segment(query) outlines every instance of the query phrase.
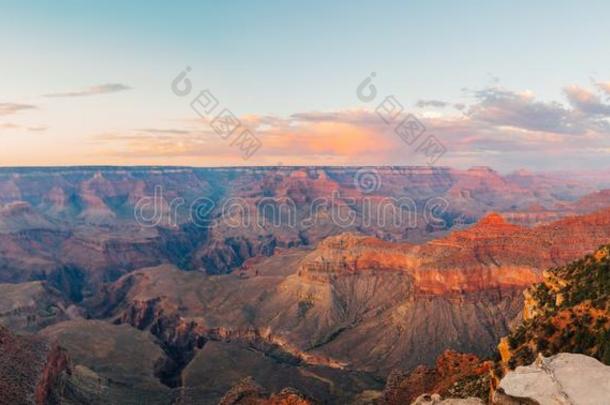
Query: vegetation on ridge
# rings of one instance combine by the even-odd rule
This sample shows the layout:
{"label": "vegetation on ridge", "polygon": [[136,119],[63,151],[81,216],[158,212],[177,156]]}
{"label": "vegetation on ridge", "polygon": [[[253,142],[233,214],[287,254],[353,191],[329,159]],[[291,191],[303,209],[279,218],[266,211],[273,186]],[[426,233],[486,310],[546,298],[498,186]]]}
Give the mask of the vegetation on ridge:
{"label": "vegetation on ridge", "polygon": [[547,356],[562,352],[582,353],[596,358],[606,364],[610,365],[610,244],[599,248],[596,252],[562,267],[553,268],[545,272],[543,282],[533,286],[525,292],[524,322],[514,330],[500,346],[500,351],[504,360],[510,368],[533,362],[537,352]]}

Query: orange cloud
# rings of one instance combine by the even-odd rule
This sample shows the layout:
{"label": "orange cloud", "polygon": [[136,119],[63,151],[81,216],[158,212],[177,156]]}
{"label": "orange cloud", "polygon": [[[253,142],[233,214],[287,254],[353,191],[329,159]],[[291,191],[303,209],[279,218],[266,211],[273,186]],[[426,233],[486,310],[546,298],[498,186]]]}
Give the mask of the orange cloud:
{"label": "orange cloud", "polygon": [[353,157],[360,155],[382,153],[391,149],[394,143],[387,136],[383,136],[373,129],[360,127],[350,123],[332,122],[305,123],[294,130],[288,131],[281,129],[271,131],[267,134],[261,134],[266,146],[272,149],[281,150],[293,150],[305,154],[332,154]]}
{"label": "orange cloud", "polygon": [[[377,116],[366,115],[374,125],[334,120],[307,120],[249,115],[240,118],[243,126],[251,130],[262,141],[262,146],[256,157],[256,164],[275,164],[281,161],[290,164],[313,162],[329,162],[335,164],[355,162],[372,162],[387,159],[387,155],[400,148],[400,141],[387,125],[387,134],[378,127],[383,124]],[[135,130],[130,133],[119,134],[115,133],[97,135],[92,139],[103,148],[102,154],[132,158],[166,158],[220,162],[214,164],[244,164],[240,154],[231,143],[231,138],[225,140],[221,138],[204,122],[195,123],[189,120],[189,129],[179,129],[153,128]]]}

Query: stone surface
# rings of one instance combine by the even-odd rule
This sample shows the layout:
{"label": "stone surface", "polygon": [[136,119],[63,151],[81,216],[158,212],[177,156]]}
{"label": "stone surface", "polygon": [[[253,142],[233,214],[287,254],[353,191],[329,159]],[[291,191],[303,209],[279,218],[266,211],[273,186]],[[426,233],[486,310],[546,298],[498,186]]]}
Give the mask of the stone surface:
{"label": "stone surface", "polygon": [[[510,372],[500,381],[500,387],[507,396],[537,401],[541,405],[607,405],[610,400],[610,367],[604,365],[595,359],[581,354],[562,353],[548,358],[540,356],[532,365],[519,367],[514,371]],[[508,400],[502,394],[494,395],[494,403],[500,405],[509,404]]]}
{"label": "stone surface", "polygon": [[417,398],[411,405],[484,405],[483,401],[477,398],[473,398],[457,399],[453,398],[443,399],[440,395],[436,394],[424,394]]}

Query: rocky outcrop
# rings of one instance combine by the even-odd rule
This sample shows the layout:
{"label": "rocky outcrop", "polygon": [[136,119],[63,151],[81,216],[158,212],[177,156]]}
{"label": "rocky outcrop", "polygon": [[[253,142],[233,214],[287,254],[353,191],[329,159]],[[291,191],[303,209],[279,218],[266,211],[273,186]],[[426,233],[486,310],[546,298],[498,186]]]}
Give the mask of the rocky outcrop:
{"label": "rocky outcrop", "polygon": [[540,356],[533,364],[526,366],[521,366],[510,372],[501,380],[499,388],[494,394],[492,402],[497,405],[530,404],[551,405],[606,405],[610,396],[610,367],[604,365],[595,359],[579,354],[562,353],[548,358]]}
{"label": "rocky outcrop", "polygon": [[30,404],[43,405],[59,403],[58,382],[63,375],[70,372],[70,367],[68,359],[64,351],[60,348],[39,337],[33,336],[19,336],[13,334],[7,329],[0,325],[0,404],[13,405],[23,405]]}
{"label": "rocky outcrop", "polygon": [[0,323],[17,332],[34,332],[54,323],[79,316],[79,311],[75,306],[71,305],[62,297],[60,292],[43,282],[35,281],[34,282],[15,284],[0,284]]}
{"label": "rocky outcrop", "polygon": [[248,401],[262,400],[264,397],[264,389],[257,384],[252,377],[247,377],[231,388],[224,396],[221,400],[218,405],[232,405],[239,404],[241,400]]}
{"label": "rocky outcrop", "polygon": [[[61,379],[58,390],[53,390],[63,399],[55,403],[80,404],[127,404],[140,403],[166,405],[170,403],[173,396],[172,390],[160,382],[155,373],[167,359],[155,338],[149,334],[126,325],[113,325],[108,322],[96,320],[76,320],[58,323],[38,333],[50,341],[56,342],[69,354],[72,365],[71,373]],[[51,364],[62,365],[58,360]]]}
{"label": "rocky outcrop", "polygon": [[37,385],[35,395],[37,404],[53,404],[59,401],[61,393],[60,381],[62,377],[71,373],[71,365],[67,354],[65,350],[56,344],[52,344],[48,353],[44,368]]}
{"label": "rocky outcrop", "polygon": [[[408,373],[396,371],[390,374],[380,404],[391,405],[399,405],[413,402],[419,404],[435,404],[440,403],[444,404],[453,402],[441,402],[441,397],[468,399],[476,397],[480,401],[489,399],[490,390],[490,371],[493,363],[481,361],[477,356],[447,351],[437,359],[435,368],[420,366]],[[425,395],[431,393],[436,396]]]}
{"label": "rocky outcrop", "polygon": [[318,403],[307,397],[298,391],[290,388],[286,388],[278,393],[269,394],[261,387],[256,383],[252,377],[247,377],[230,389],[220,401],[217,405],[313,405]]}
{"label": "rocky outcrop", "polygon": [[337,277],[352,275],[362,271],[389,271],[400,272],[415,267],[415,259],[407,254],[413,246],[406,244],[391,243],[372,237],[348,233],[336,236],[330,237],[321,242],[314,251],[305,258],[299,270],[302,277],[312,280],[321,280],[328,279],[328,276]]}
{"label": "rocky outcrop", "polygon": [[[610,366],[604,365],[596,359],[581,354],[562,353],[546,358],[541,355],[531,364],[526,366],[520,366],[503,377],[499,383],[492,383],[487,379],[487,388],[492,390],[487,392],[490,396],[468,397],[463,393],[457,396],[456,392],[425,394],[419,395],[410,405],[455,404],[472,405],[489,403],[495,405],[605,405],[610,397]],[[422,387],[412,375],[402,381],[403,387],[393,387],[395,394],[401,390],[404,395],[409,389],[411,394]],[[388,403],[388,387],[380,403],[402,404],[409,403],[407,396],[395,397]],[[450,372],[452,367],[446,364],[437,365]],[[439,375],[441,383],[446,384],[447,374],[443,377]],[[452,366],[459,366],[457,361]],[[468,367],[463,371],[467,373]],[[390,378],[389,384],[393,382]]]}
{"label": "rocky outcrop", "polygon": [[277,243],[276,238],[271,236],[264,238],[259,238],[251,240],[241,237],[228,237],[221,241],[216,240],[211,242],[197,252],[196,255],[208,274],[222,274],[229,273],[234,269],[240,267],[247,259],[258,256],[269,256],[274,253]]}
{"label": "rocky outcrop", "polygon": [[573,352],[586,354],[595,357],[606,364],[610,364],[610,246],[607,245],[581,259],[564,266],[550,269],[544,272],[542,282],[534,285],[525,291],[523,322],[511,332],[509,336],[500,342],[499,351],[505,366],[512,368],[532,362],[538,352],[547,356],[562,352]]}
{"label": "rocky outcrop", "polygon": [[31,229],[53,229],[54,227],[52,223],[39,212],[36,211],[28,202],[17,200],[6,204],[0,204],[0,232],[4,233],[21,231]]}

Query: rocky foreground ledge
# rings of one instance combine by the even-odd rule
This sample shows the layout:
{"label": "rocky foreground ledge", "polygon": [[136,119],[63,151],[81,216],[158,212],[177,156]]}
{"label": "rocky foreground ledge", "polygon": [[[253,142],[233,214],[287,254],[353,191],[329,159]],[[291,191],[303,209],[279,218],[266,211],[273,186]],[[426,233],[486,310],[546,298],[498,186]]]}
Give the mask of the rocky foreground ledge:
{"label": "rocky foreground ledge", "polygon": [[532,400],[541,405],[604,405],[610,402],[610,366],[605,365],[593,358],[580,354],[562,353],[548,358],[540,356],[532,365],[518,367],[503,378],[498,389],[494,395],[493,404],[511,404],[515,402],[506,402],[507,397],[520,398]]}
{"label": "rocky foreground ledge", "polygon": [[[563,353],[546,358],[540,355],[532,365],[518,367],[505,376],[491,396],[490,403],[494,405],[607,405],[610,400],[610,367],[589,356],[570,353]],[[477,398],[467,398],[463,399],[451,398],[443,399],[439,394],[425,394],[417,398],[411,405],[485,405],[483,401]]]}

